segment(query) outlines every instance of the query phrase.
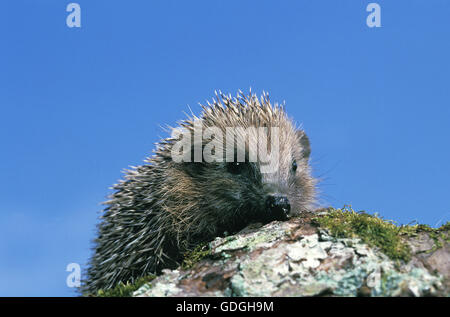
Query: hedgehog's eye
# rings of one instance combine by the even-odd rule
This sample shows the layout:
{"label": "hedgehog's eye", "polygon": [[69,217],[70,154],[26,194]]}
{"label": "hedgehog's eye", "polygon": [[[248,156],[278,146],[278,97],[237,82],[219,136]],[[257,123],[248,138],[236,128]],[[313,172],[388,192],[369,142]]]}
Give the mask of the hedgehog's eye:
{"label": "hedgehog's eye", "polygon": [[295,159],[292,164],[292,168],[293,172],[296,172],[297,168],[297,163]]}
{"label": "hedgehog's eye", "polygon": [[241,174],[244,169],[246,164],[243,162],[232,162],[227,164],[227,168],[228,172],[232,173],[233,174]]}

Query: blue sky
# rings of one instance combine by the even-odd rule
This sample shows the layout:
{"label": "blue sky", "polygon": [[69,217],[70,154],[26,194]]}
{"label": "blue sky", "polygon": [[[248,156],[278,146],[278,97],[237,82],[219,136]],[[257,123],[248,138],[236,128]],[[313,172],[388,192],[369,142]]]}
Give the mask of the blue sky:
{"label": "blue sky", "polygon": [[414,221],[435,226],[450,219],[450,149],[449,145],[450,125],[450,2],[443,0],[378,1],[381,7],[381,28],[368,28],[366,22],[368,1],[251,1],[247,0],[207,1],[120,1],[80,0],[82,28],[67,28],[65,6],[72,1],[50,0],[6,0],[0,13],[0,143],[2,154],[0,158],[0,296],[74,296],[74,291],[66,286],[66,265],[74,261],[83,265],[87,262],[98,216],[109,187],[121,177],[121,169],[140,164],[153,148],[153,143],[166,134],[159,126],[175,123],[190,106],[198,114],[198,103],[212,98],[215,89],[235,94],[238,89],[269,92],[273,101],[286,101],[287,111],[298,123],[302,123],[312,142],[312,162],[315,175],[323,177],[321,202],[339,208],[346,204],[403,223]]}

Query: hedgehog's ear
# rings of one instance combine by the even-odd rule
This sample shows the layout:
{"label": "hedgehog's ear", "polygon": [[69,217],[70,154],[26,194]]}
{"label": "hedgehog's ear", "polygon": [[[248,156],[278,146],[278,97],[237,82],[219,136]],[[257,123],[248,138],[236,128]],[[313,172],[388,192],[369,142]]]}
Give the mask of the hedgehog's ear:
{"label": "hedgehog's ear", "polygon": [[302,150],[302,157],[308,160],[310,156],[311,150],[309,138],[303,130],[297,130],[297,132],[296,132],[299,139]]}

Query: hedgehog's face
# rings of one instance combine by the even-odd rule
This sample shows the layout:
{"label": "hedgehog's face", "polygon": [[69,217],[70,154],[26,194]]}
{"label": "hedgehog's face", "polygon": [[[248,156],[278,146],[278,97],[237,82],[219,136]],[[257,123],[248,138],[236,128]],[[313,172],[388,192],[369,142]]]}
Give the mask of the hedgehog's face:
{"label": "hedgehog's face", "polygon": [[[279,137],[279,145],[271,148],[279,153],[273,153],[272,159],[268,161],[242,162],[225,163],[225,167],[229,178],[233,179],[240,197],[243,204],[240,214],[244,216],[247,215],[254,220],[262,221],[285,220],[288,216],[308,210],[312,202],[314,193],[314,182],[310,174],[309,163],[310,147],[308,138],[303,131],[297,131],[284,127],[281,131]],[[268,141],[264,140],[264,135],[258,135],[264,145]]]}
{"label": "hedgehog's face", "polygon": [[[191,163],[185,164],[185,171],[192,179],[193,184],[203,196],[199,198],[215,217],[216,221],[225,228],[232,228],[239,229],[251,222],[268,222],[274,220],[284,220],[290,215],[299,213],[308,209],[313,199],[314,191],[314,182],[311,176],[308,163],[310,151],[308,138],[303,131],[296,131],[291,127],[283,127],[279,136],[279,147],[271,146],[278,151],[272,160],[250,160],[249,145],[244,146],[245,159],[240,161],[236,159],[230,161],[207,163]],[[259,139],[263,138],[262,143],[266,142],[264,136],[258,135]],[[235,154],[239,150],[235,148]]]}
{"label": "hedgehog's face", "polygon": [[292,134],[281,135],[278,168],[272,172],[262,173],[262,191],[266,197],[266,210],[270,217],[277,219],[284,219],[290,215],[297,214],[308,210],[313,200],[315,183],[310,174],[309,161],[310,150],[309,139],[303,131],[299,131]]}

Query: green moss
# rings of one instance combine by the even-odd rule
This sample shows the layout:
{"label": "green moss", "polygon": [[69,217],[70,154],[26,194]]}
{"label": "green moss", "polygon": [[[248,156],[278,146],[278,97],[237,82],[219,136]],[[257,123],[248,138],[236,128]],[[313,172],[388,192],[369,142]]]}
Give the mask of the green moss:
{"label": "green moss", "polygon": [[398,260],[409,261],[411,257],[411,250],[402,237],[407,236],[415,236],[421,232],[425,232],[435,243],[432,249],[425,252],[432,252],[442,247],[444,242],[450,242],[449,229],[450,231],[450,222],[446,223],[439,228],[433,228],[427,225],[419,224],[397,226],[393,221],[385,220],[376,215],[370,215],[363,211],[356,212],[349,206],[339,209],[329,208],[326,214],[314,218],[313,222],[319,226],[328,229],[331,235],[340,238],[348,238],[359,237],[367,244],[378,247],[388,256],[394,260]]}
{"label": "green moss", "polygon": [[209,243],[204,243],[199,245],[194,249],[190,251],[185,252],[183,261],[181,265],[181,268],[185,270],[191,269],[194,265],[204,258],[210,255],[211,253],[210,246],[209,248]]}
{"label": "green moss", "polygon": [[434,240],[434,245],[432,249],[424,252],[429,253],[436,251],[438,249],[443,247],[445,242],[450,243],[450,221],[437,228],[433,228],[427,225],[419,224],[408,226],[402,226],[401,234],[409,236],[416,236],[418,233],[423,232],[427,233],[430,238]]}
{"label": "green moss", "polygon": [[433,228],[428,225],[424,224],[406,225],[401,226],[402,230],[402,234],[406,234],[408,235],[415,236],[417,233],[424,232],[432,234],[442,235],[445,239],[449,239],[448,235],[448,231],[450,231],[450,221],[437,228]]}
{"label": "green moss", "polygon": [[411,252],[409,247],[401,238],[402,231],[405,230],[402,226],[397,226],[391,221],[385,220],[375,215],[370,215],[363,211],[356,212],[350,207],[345,207],[342,209],[329,208],[327,213],[323,215],[314,218],[312,222],[321,227],[328,229],[332,236],[340,238],[353,238],[357,237],[369,245],[378,247],[384,253],[393,260],[398,260],[409,261],[411,257]]}
{"label": "green moss", "polygon": [[100,290],[97,292],[97,296],[100,297],[131,297],[133,292],[139,288],[146,283],[147,283],[154,279],[156,277],[153,275],[148,275],[150,276],[143,277],[137,280],[133,283],[128,283],[128,281],[125,285],[124,283],[120,282],[112,289],[104,290]]}

